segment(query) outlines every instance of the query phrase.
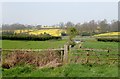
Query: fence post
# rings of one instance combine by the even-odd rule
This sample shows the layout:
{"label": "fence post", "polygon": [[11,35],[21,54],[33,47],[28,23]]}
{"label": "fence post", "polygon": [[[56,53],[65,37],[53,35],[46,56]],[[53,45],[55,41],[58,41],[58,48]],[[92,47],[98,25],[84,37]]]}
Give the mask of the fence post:
{"label": "fence post", "polygon": [[89,63],[89,57],[90,55],[87,51],[86,55],[87,55],[86,59],[86,63]]}
{"label": "fence post", "polygon": [[[63,63],[63,56],[64,50],[61,50],[61,60]],[[61,49],[63,49],[62,47]]]}
{"label": "fence post", "polygon": [[78,47],[79,48],[77,49],[82,48],[82,44],[80,43]]}
{"label": "fence post", "polygon": [[71,49],[71,45],[69,45],[68,51],[72,50]]}
{"label": "fence post", "polygon": [[1,67],[2,56],[2,52],[1,54],[2,50],[0,47],[0,65]]}
{"label": "fence post", "polygon": [[68,63],[68,52],[69,48],[68,45],[64,45],[64,54],[63,59],[63,63],[66,64]]}
{"label": "fence post", "polygon": [[109,64],[109,51],[106,56],[107,58],[107,64]]}

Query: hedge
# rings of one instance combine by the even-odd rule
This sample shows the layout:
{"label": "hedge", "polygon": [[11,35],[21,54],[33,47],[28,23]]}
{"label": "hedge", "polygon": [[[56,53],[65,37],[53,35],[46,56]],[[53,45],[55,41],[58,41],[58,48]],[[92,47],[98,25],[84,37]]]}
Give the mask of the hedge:
{"label": "hedge", "polygon": [[95,39],[97,39],[97,41],[110,42],[120,42],[120,39],[118,38],[114,38],[110,37],[112,38],[108,37],[100,37]]}
{"label": "hedge", "polygon": [[53,39],[54,40],[58,40],[62,38],[59,36],[55,37],[57,36],[37,36],[33,35],[35,36],[31,35],[26,35],[28,36],[22,35],[2,35],[2,40],[30,40],[39,41],[52,40]]}

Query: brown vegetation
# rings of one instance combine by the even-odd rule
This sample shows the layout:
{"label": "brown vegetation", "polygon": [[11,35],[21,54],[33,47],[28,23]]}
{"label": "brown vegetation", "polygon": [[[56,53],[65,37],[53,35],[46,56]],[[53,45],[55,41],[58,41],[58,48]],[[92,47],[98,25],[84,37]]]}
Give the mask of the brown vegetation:
{"label": "brown vegetation", "polygon": [[[57,63],[61,63],[60,56],[60,52],[58,51],[54,51],[50,50],[38,52],[28,51],[23,51],[17,50],[13,52],[6,55],[3,59],[2,67],[5,68],[9,69],[10,68],[16,66],[14,65],[28,64],[33,65],[37,67],[42,67],[46,65],[48,66],[50,64],[50,65],[54,64],[53,65]],[[53,63],[51,64],[49,63]],[[51,65],[50,67],[52,67]]]}

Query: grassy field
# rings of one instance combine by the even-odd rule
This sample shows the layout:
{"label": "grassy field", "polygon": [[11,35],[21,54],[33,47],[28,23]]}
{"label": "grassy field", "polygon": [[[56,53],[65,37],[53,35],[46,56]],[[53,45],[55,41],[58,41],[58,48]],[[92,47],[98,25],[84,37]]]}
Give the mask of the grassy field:
{"label": "grassy field", "polygon": [[63,47],[63,46],[66,42],[66,40],[54,41],[55,40],[45,41],[21,41],[7,40],[2,40],[2,48],[5,49],[41,49],[54,48],[58,48]]}
{"label": "grassy field", "polygon": [[110,53],[113,54],[118,54],[118,44],[120,44],[120,43],[112,42],[96,42],[98,41],[94,42],[92,42],[88,41],[90,42],[86,42],[83,44],[83,48],[88,48],[101,49],[106,50],[106,49],[110,50]]}
{"label": "grassy field", "polygon": [[[15,77],[46,77],[117,77],[118,75],[118,67],[117,63],[109,65],[110,64],[100,64],[102,65],[96,64],[79,64],[71,63],[69,64],[54,68],[45,68],[41,69],[33,67],[34,66],[27,65],[19,66],[19,65],[14,67],[10,69],[2,69],[3,73],[4,78],[5,76],[10,77],[10,76]],[[15,41],[7,40],[3,40],[3,48],[5,49],[22,48],[27,49],[31,48],[36,49],[56,48],[63,46],[66,41],[67,40],[55,41]],[[85,41],[82,45],[83,48],[87,48],[102,49],[110,49],[110,53],[115,54],[119,53],[118,52],[118,43],[116,42],[99,42],[97,41],[93,38],[79,38]],[[73,51],[72,53],[74,53]],[[104,53],[103,51],[102,53]]]}
{"label": "grassy field", "polygon": [[[8,40],[2,40],[2,48],[5,49],[22,49],[20,48],[25,49],[41,49],[54,48],[58,48],[63,47],[63,46],[67,41],[65,38],[64,40],[54,41],[55,40],[45,41],[22,41]],[[97,41],[93,38],[81,38],[81,40],[85,40],[86,41],[82,44],[83,48],[88,48],[103,49],[111,49],[111,48],[115,50],[119,49],[118,48],[118,44],[120,43],[112,42],[99,42]]]}

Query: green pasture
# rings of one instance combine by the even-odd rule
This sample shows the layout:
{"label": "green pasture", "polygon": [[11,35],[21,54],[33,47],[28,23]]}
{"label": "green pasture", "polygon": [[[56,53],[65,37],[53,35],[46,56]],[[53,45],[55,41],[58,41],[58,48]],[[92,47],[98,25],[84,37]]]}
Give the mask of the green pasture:
{"label": "green pasture", "polygon": [[[57,41],[59,40],[54,41],[56,40],[42,41],[23,41],[9,40],[2,40],[2,44],[1,42],[2,45],[2,48],[5,49],[41,49],[54,48],[58,48],[63,47],[63,45],[68,41],[65,39],[61,40]],[[101,49],[108,49],[117,51],[118,49],[118,44],[120,44],[120,43],[116,42],[99,42],[94,39],[95,38],[89,38],[91,37],[87,38],[89,37],[82,38],[80,37],[76,39],[84,40],[86,42],[82,43],[82,47],[84,48],[88,48]]]}
{"label": "green pasture", "polygon": [[58,40],[54,41],[56,40],[44,41],[22,41],[8,40],[2,40],[2,48],[5,49],[43,49],[54,48],[58,48],[63,47],[63,46],[66,42],[66,40],[62,40],[56,41]]}

